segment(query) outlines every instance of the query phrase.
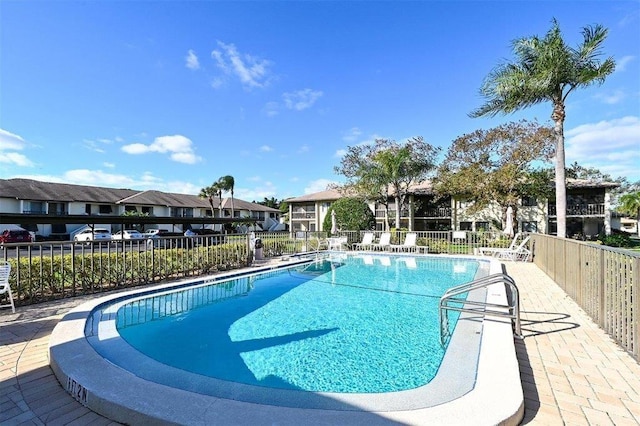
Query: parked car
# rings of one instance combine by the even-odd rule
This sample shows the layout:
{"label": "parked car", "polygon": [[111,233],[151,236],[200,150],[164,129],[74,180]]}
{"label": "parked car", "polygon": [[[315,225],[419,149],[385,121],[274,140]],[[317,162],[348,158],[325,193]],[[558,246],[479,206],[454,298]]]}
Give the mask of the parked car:
{"label": "parked car", "polygon": [[108,229],[102,228],[95,228],[92,230],[91,228],[87,228],[74,236],[74,241],[79,242],[107,242],[111,241],[112,237],[111,233]]}
{"label": "parked car", "polygon": [[145,238],[143,234],[136,230],[125,230],[123,231],[119,231],[113,234],[111,239],[114,240],[141,240]]}
{"label": "parked car", "polygon": [[30,232],[26,230],[14,229],[9,230],[4,230],[0,236],[0,244],[11,243],[18,243],[31,242],[32,238]]}
{"label": "parked car", "polygon": [[168,232],[167,230],[161,229],[149,229],[143,233],[144,236],[148,238],[151,237],[159,236],[159,234]]}
{"label": "parked car", "polygon": [[167,230],[161,229],[153,229],[146,233],[144,233],[148,235],[147,240],[147,247],[169,248],[177,246],[176,239],[167,237],[180,237],[184,235],[179,232],[171,232]]}

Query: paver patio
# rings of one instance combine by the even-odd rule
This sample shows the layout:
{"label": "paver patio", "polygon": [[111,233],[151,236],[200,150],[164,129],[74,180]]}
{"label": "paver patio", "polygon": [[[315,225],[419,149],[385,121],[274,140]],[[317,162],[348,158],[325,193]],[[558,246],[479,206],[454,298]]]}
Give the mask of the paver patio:
{"label": "paver patio", "polygon": [[[515,280],[520,290],[524,339],[516,341],[526,408],[523,424],[540,425],[640,425],[640,365],[601,330],[555,283],[532,263],[506,263],[507,271]],[[70,308],[83,302],[90,296],[18,308],[15,315],[9,310],[0,310],[0,425],[115,425],[115,423],[86,409],[69,396],[58,383],[48,364],[48,338],[55,325]]]}

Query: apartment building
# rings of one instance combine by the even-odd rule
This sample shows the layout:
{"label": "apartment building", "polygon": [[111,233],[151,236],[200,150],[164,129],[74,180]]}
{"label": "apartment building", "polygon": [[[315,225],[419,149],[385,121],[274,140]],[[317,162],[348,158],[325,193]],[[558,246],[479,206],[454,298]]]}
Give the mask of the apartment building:
{"label": "apartment building", "polygon": [[[230,218],[233,206],[234,218],[253,218],[262,230],[279,230],[283,228],[279,221],[280,211],[266,206],[238,199],[223,198],[221,204],[218,198],[213,199],[213,209],[208,200],[194,195],[162,192],[154,190],[139,191],[130,189],[122,189],[46,182],[28,179],[0,179],[0,213],[16,213],[24,215],[42,215],[55,216],[76,215],[99,216],[119,216],[127,214],[142,214],[153,217],[193,218],[220,217]],[[57,235],[61,237],[72,235],[81,225],[65,224],[56,219],[55,223],[44,223],[25,225],[27,229],[45,237]],[[215,225],[214,230],[221,231],[221,225]]]}
{"label": "apartment building", "polygon": [[[417,231],[458,230],[481,231],[501,228],[502,207],[496,204],[472,214],[469,210],[470,204],[464,200],[454,197],[436,197],[429,182],[427,181],[411,188],[407,205],[401,211],[399,227]],[[577,237],[591,237],[602,233],[611,234],[611,190],[620,185],[614,182],[595,182],[571,179],[567,183],[567,235]],[[289,226],[292,231],[323,231],[322,225],[330,204],[343,196],[338,190],[328,190],[284,200],[289,204]],[[532,197],[522,197],[515,210],[517,230],[525,232],[537,232],[551,234],[556,233],[557,221],[555,199],[536,199]],[[395,226],[395,205],[393,200],[389,200],[388,207],[374,203],[368,203],[376,218],[376,229],[383,230],[387,219]]]}

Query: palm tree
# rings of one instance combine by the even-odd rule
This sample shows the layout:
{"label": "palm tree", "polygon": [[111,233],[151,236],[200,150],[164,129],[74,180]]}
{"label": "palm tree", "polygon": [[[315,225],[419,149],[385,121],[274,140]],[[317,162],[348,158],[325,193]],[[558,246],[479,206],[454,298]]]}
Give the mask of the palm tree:
{"label": "palm tree", "polygon": [[219,201],[220,217],[222,217],[222,190],[220,187],[218,182],[216,182],[211,185],[207,187],[201,189],[199,193],[199,197],[208,199],[210,205],[212,210],[212,215],[214,214],[214,210],[213,197],[219,197]]}
{"label": "palm tree", "polygon": [[620,205],[618,209],[621,212],[627,214],[632,217],[635,216],[636,222],[636,229],[639,237],[640,235],[640,191],[633,193],[629,193],[625,194],[620,197]]}
{"label": "palm tree", "polygon": [[235,182],[233,176],[229,175],[225,175],[220,178],[217,183],[220,189],[224,191],[230,192],[231,196],[231,217],[234,218],[234,190]]}
{"label": "palm tree", "polygon": [[374,156],[374,160],[377,164],[378,168],[386,181],[394,188],[395,210],[395,227],[400,229],[401,205],[403,200],[401,196],[402,184],[401,184],[403,177],[407,175],[406,168],[407,163],[410,159],[410,153],[406,147],[402,147],[397,149],[389,149],[379,152]]}
{"label": "palm tree", "polygon": [[564,138],[565,102],[567,97],[574,89],[588,86],[595,83],[602,84],[607,76],[615,70],[615,61],[610,57],[601,63],[598,59],[602,45],[609,31],[600,25],[584,27],[582,31],[583,41],[576,49],[567,46],[562,38],[558,23],[554,18],[552,27],[542,39],[536,36],[518,39],[513,42],[513,50],[517,61],[500,64],[488,75],[479,90],[486,100],[485,104],[471,113],[470,117],[493,116],[499,113],[506,114],[547,101],[551,102],[553,106],[551,117],[554,122],[554,131],[556,142],[555,180],[557,216],[557,235],[562,238],[566,238],[566,194]]}

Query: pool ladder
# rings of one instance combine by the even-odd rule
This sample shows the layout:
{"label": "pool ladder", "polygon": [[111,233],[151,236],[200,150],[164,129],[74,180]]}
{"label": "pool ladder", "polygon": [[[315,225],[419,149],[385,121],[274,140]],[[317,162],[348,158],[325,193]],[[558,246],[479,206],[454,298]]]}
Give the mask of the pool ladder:
{"label": "pool ladder", "polygon": [[[452,311],[468,313],[473,313],[491,316],[510,318],[513,322],[514,335],[518,338],[522,338],[521,327],[519,297],[519,292],[514,280],[506,274],[502,273],[498,273],[450,288],[442,296],[439,304],[440,336],[441,344],[444,346],[450,337],[449,323],[447,311]],[[498,304],[464,299],[456,296],[481,288],[486,288],[492,284],[504,283],[507,287],[507,305]],[[458,306],[451,306],[450,303],[458,303]]]}

